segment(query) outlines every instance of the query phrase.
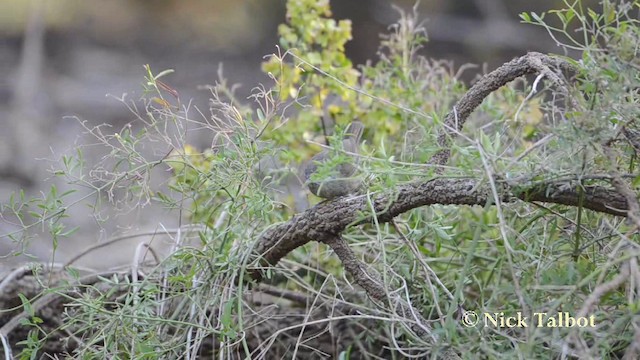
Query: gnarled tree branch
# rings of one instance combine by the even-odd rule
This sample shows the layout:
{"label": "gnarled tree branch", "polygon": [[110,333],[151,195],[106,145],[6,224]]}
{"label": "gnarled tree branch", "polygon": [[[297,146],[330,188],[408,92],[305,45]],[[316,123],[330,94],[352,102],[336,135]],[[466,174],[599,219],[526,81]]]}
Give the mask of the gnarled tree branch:
{"label": "gnarled tree branch", "polygon": [[434,165],[444,165],[449,161],[451,137],[461,130],[471,113],[494,91],[521,76],[538,73],[550,79],[558,86],[562,83],[561,76],[556,72],[572,70],[571,65],[565,61],[535,52],[531,52],[504,64],[483,77],[471,87],[446,116],[444,122],[445,131],[438,135],[437,142],[441,150],[434,155],[430,162]]}
{"label": "gnarled tree branch", "polygon": [[[349,198],[345,197],[323,202],[295,216],[289,221],[269,229],[263,233],[256,246],[255,251],[263,265],[273,265],[293,250],[311,241],[325,242],[343,231],[348,225],[369,223],[375,215],[378,222],[389,222],[395,217],[412,209],[433,204],[450,205],[484,205],[494,201],[513,202],[520,200],[530,202],[544,202],[572,206],[580,206],[579,190],[560,183],[539,183],[531,185],[509,186],[505,182],[499,199],[493,199],[490,188],[479,181],[471,179],[458,179],[437,178],[427,181],[402,185],[394,190],[370,197],[366,195]],[[595,211],[620,216],[626,216],[627,204],[626,199],[616,191],[599,186],[583,186],[582,207]],[[262,277],[257,270],[252,275],[257,281]]]}

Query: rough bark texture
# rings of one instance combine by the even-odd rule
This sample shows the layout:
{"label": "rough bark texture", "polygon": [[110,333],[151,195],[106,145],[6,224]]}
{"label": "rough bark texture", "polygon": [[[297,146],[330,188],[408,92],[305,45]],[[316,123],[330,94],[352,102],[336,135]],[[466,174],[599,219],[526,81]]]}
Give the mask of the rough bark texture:
{"label": "rough bark texture", "polygon": [[444,122],[445,131],[441,132],[438,137],[437,142],[441,150],[432,157],[431,163],[435,165],[444,165],[449,161],[451,137],[461,130],[469,116],[482,102],[488,96],[494,91],[514,80],[522,76],[537,73],[545,76],[559,86],[562,81],[558,72],[572,70],[567,62],[536,52],[531,52],[502,65],[483,77],[471,87],[446,116]]}
{"label": "rough bark texture", "polygon": [[[311,241],[323,242],[342,232],[349,224],[356,225],[370,222],[375,213],[378,222],[388,222],[395,217],[414,208],[436,204],[447,205],[484,205],[495,202],[487,184],[471,179],[451,179],[439,178],[419,183],[403,185],[392,191],[372,196],[370,206],[368,197],[363,195],[351,198],[347,197],[321,203],[295,216],[286,223],[278,225],[266,231],[259,240],[256,251],[264,265],[273,265],[293,250]],[[504,202],[525,201],[530,202],[537,201],[578,207],[580,203],[580,192],[567,184],[552,183],[548,184],[541,184],[517,186],[516,192],[507,188],[502,190],[499,201]],[[592,210],[613,215],[626,216],[627,203],[624,197],[614,190],[596,186],[583,187],[582,207]],[[260,272],[254,272],[254,277],[260,280]]]}

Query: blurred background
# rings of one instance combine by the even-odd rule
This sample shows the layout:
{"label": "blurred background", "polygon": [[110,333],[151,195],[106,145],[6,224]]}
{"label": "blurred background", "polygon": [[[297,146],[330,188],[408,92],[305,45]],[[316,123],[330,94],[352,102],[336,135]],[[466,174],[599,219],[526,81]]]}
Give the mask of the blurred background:
{"label": "blurred background", "polygon": [[[41,196],[57,181],[49,171],[61,154],[70,153],[84,131],[78,120],[86,121],[89,127],[107,123],[113,127],[104,130],[116,132],[133,119],[133,114],[117,99],[125,93],[132,98],[141,96],[145,73],[143,64],[149,64],[155,72],[171,68],[176,72],[163,79],[179,92],[181,99],[193,99],[193,105],[205,110],[210,92],[197,87],[217,82],[220,63],[230,84],[239,83],[238,99],[245,99],[259,83],[270,86],[269,79],[259,71],[263,56],[273,53],[278,42],[277,25],[285,20],[285,2],[281,0],[120,0],[98,1],[76,0],[0,0],[0,202],[6,203],[12,193],[25,189],[26,197]],[[466,63],[484,64],[488,70],[527,51],[563,53],[542,28],[520,24],[518,14],[525,11],[539,12],[562,7],[562,1],[492,0],[424,0],[417,7],[431,42],[421,51],[427,57],[449,59],[458,67]],[[162,209],[149,209],[120,216],[100,213],[114,218],[102,223],[93,210],[81,205],[69,209],[69,226],[80,226],[82,230],[61,242],[53,259],[51,239],[45,236],[30,239],[27,252],[38,260],[64,261],[80,249],[122,234],[158,230],[160,222],[166,228],[177,227],[179,219]],[[353,40],[348,44],[347,53],[356,65],[375,59],[380,37],[399,17],[393,5],[410,11],[415,1],[351,0],[335,0],[330,2],[336,19],[350,18],[353,23]],[[128,261],[139,239],[121,242],[115,250],[102,250],[81,259],[80,264],[101,268]],[[28,259],[5,256],[23,246],[5,235],[19,229],[3,210],[5,221],[0,221],[0,263],[10,264]],[[99,152],[85,154],[89,164],[100,156]],[[593,7],[597,1],[584,1]]]}

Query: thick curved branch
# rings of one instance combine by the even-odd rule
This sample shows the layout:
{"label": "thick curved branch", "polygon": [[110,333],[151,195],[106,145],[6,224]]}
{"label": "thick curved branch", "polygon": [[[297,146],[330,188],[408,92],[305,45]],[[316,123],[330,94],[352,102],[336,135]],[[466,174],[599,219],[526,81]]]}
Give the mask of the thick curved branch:
{"label": "thick curved branch", "polygon": [[559,70],[566,71],[571,69],[571,65],[566,61],[535,52],[531,52],[504,64],[483,77],[471,87],[446,116],[444,122],[444,131],[437,137],[437,144],[442,149],[433,156],[430,163],[434,165],[444,165],[449,161],[450,153],[451,137],[461,130],[470,115],[492,92],[521,76],[537,73],[545,76],[557,84],[561,84],[561,76],[555,72]]}
{"label": "thick curved branch", "polygon": [[[365,195],[349,198],[345,197],[323,202],[295,216],[289,221],[266,230],[256,244],[255,253],[260,259],[261,264],[266,266],[275,264],[294,249],[311,241],[327,242],[350,225],[368,223],[376,216],[379,222],[389,222],[395,217],[412,209],[433,204],[450,205],[484,205],[495,202],[490,189],[484,182],[471,179],[448,178],[438,178],[429,181],[413,183],[400,186],[395,190],[376,195],[370,198]],[[625,198],[614,190],[598,186],[582,186],[582,195],[576,188],[560,183],[542,183],[516,186],[503,183],[499,201],[504,202],[514,202],[520,200],[530,202],[543,202],[574,206],[580,206],[595,211],[620,216],[627,216],[627,203]],[[257,270],[252,275],[257,281],[262,277]]]}

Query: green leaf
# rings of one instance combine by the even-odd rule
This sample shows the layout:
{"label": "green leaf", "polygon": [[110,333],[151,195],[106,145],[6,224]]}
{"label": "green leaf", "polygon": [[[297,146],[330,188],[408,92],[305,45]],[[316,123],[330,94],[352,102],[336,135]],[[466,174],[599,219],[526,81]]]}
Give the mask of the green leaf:
{"label": "green leaf", "polygon": [[26,313],[29,314],[30,317],[33,317],[35,314],[33,307],[31,305],[30,301],[21,293],[18,294],[18,295],[22,303],[23,308]]}
{"label": "green leaf", "polygon": [[531,18],[529,14],[527,12],[523,12],[519,14],[519,17],[525,22],[531,22]]}

